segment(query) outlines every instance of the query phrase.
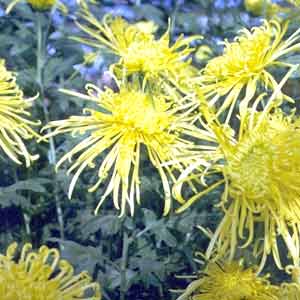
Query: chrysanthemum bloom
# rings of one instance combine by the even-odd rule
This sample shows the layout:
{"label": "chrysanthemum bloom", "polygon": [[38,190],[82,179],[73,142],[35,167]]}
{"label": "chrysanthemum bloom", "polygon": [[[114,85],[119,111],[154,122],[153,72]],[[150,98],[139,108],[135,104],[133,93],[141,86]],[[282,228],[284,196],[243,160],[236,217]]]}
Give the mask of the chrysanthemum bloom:
{"label": "chrysanthemum bloom", "polygon": [[271,2],[273,1],[270,0],[245,0],[244,3],[246,10],[251,13],[258,16],[265,15],[269,17],[271,17],[281,11],[282,11],[283,8],[277,4]]}
{"label": "chrysanthemum bloom", "polygon": [[67,10],[63,3],[57,0],[25,0],[27,1],[21,0],[13,0],[8,6],[6,10],[7,15],[13,8],[16,5],[20,2],[26,2],[31,5],[32,8],[38,11],[45,11],[49,10],[55,5],[64,12],[68,11]]}
{"label": "chrysanthemum bloom", "polygon": [[0,298],[4,300],[83,300],[100,300],[101,297],[99,284],[93,282],[89,275],[85,271],[75,276],[73,267],[66,260],[61,260],[58,250],[42,246],[37,252],[33,251],[31,244],[25,244],[21,252],[18,260],[16,261],[17,243],[14,243],[9,246],[5,255],[0,255]]}
{"label": "chrysanthemum bloom", "polygon": [[278,300],[277,295],[277,288],[269,283],[267,276],[263,277],[258,277],[255,272],[254,268],[244,268],[240,262],[227,262],[223,263],[215,262],[209,262],[205,270],[200,273],[200,278],[194,281],[187,287],[185,291],[177,300],[225,300]]}
{"label": "chrysanthemum bloom", "polygon": [[[200,82],[203,87],[203,91],[210,100],[210,104],[218,106],[218,114],[221,114],[225,109],[229,109],[228,119],[229,119],[238,99],[240,99],[242,90],[245,89],[245,94],[244,98],[240,100],[241,105],[246,106],[252,100],[259,85],[267,89],[275,90],[278,84],[268,69],[271,67],[291,67],[291,65],[280,61],[282,57],[295,51],[300,49],[300,43],[298,43],[300,36],[300,29],[295,32],[288,38],[284,41],[284,36],[288,28],[288,23],[280,24],[274,21],[265,21],[262,26],[254,28],[250,31],[246,29],[242,30],[239,36],[232,42],[225,41],[225,47],[224,54],[209,61],[207,65],[203,70],[200,78]],[[282,95],[290,100],[288,96]]]}
{"label": "chrysanthemum bloom", "polygon": [[176,161],[177,156],[192,154],[193,143],[185,140],[184,136],[192,135],[195,128],[190,124],[195,115],[191,113],[194,109],[193,104],[178,105],[174,109],[164,96],[157,96],[148,94],[133,86],[123,84],[120,88],[119,92],[115,92],[110,89],[103,91],[92,85],[87,86],[87,95],[72,92],[68,93],[94,102],[96,109],[84,109],[84,116],[71,116],[69,119],[51,122],[47,127],[55,130],[49,135],[53,136],[62,133],[70,132],[73,136],[86,134],[86,138],[61,158],[56,167],[58,167],[67,160],[71,161],[74,156],[75,160],[68,172],[76,171],[69,188],[69,198],[79,176],[86,167],[95,168],[96,160],[102,154],[107,153],[98,169],[98,180],[89,191],[94,192],[104,180],[109,178],[109,182],[96,210],[96,212],[108,195],[112,194],[115,207],[121,210],[121,215],[125,213],[126,204],[129,205],[131,214],[133,214],[135,202],[140,203],[140,180],[139,176],[141,149],[145,148],[151,162],[158,172],[161,178],[165,196],[165,214],[169,212],[171,204],[171,194],[167,174],[172,177],[172,167],[161,165],[171,160]]}
{"label": "chrysanthemum bloom", "polygon": [[139,23],[135,24],[131,24],[119,17],[114,18],[108,15],[100,22],[87,8],[83,8],[80,15],[87,24],[79,23],[76,25],[89,36],[85,37],[73,38],[80,42],[99,49],[106,47],[120,58],[118,63],[113,65],[112,68],[119,77],[136,73],[144,74],[144,84],[149,83],[156,86],[160,84],[170,84],[184,90],[187,89],[187,81],[193,73],[191,64],[191,60],[186,60],[193,50],[189,45],[192,41],[199,38],[199,36],[187,38],[180,36],[173,45],[170,45],[170,37],[169,30],[162,36],[156,40],[153,32],[149,31],[149,26],[146,28]]}
{"label": "chrysanthemum bloom", "polygon": [[288,2],[295,5],[296,6],[300,6],[300,0],[287,0]]}
{"label": "chrysanthemum bloom", "polygon": [[[224,192],[220,204],[226,214],[215,232],[207,251],[208,258],[215,247],[220,256],[229,253],[229,258],[233,259],[237,246],[246,247],[254,242],[254,254],[261,257],[261,267],[263,267],[268,254],[272,253],[278,267],[281,268],[280,257],[277,242],[279,236],[285,241],[289,254],[295,265],[299,265],[300,249],[299,244],[300,213],[300,193],[300,119],[292,115],[287,116],[278,110],[270,114],[271,108],[275,106],[274,99],[270,99],[264,110],[258,114],[255,105],[241,121],[239,130],[236,132],[227,126],[220,125],[214,115],[211,120],[207,117],[208,126],[212,131],[212,137],[215,136],[215,150],[212,145],[211,158],[204,162],[200,160],[181,174],[175,187],[174,194],[182,202],[181,192],[183,183],[196,178],[200,179],[206,187],[187,201],[178,211],[183,211],[198,199],[220,185],[224,185]],[[256,226],[264,227],[264,230],[255,231]],[[257,234],[263,232],[262,237]],[[261,100],[257,99],[256,104]]]}
{"label": "chrysanthemum bloom", "polygon": [[27,119],[30,114],[28,111],[32,104],[33,98],[25,100],[22,92],[16,83],[16,78],[14,74],[6,69],[4,60],[0,60],[0,147],[8,157],[18,164],[21,164],[21,158],[25,159],[26,166],[29,167],[32,161],[37,159],[39,155],[31,155],[28,151],[23,141],[40,137],[30,126],[36,126],[40,124],[39,122],[34,122]]}

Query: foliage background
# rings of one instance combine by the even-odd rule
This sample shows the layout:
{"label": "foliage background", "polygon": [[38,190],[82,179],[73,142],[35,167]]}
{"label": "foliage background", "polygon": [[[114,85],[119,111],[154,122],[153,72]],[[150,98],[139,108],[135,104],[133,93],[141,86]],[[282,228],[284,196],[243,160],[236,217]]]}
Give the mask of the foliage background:
{"label": "foliage background", "polygon": [[[119,217],[109,200],[96,217],[92,213],[102,192],[101,188],[96,194],[89,194],[86,189],[95,175],[92,170],[85,172],[78,182],[72,200],[67,200],[67,190],[70,179],[63,168],[56,174],[54,170],[55,156],[59,157],[73,145],[73,140],[60,137],[55,139],[54,150],[49,144],[32,142],[30,146],[31,152],[40,153],[40,159],[29,169],[15,165],[0,154],[0,250],[4,251],[8,244],[16,240],[22,244],[30,240],[36,248],[45,243],[51,246],[60,247],[63,257],[69,260],[79,270],[88,270],[102,285],[105,299],[175,299],[177,294],[169,290],[183,288],[187,281],[174,276],[190,274],[200,269],[194,258],[195,251],[204,250],[208,240],[197,228],[197,224],[214,229],[221,216],[214,204],[220,193],[212,193],[180,216],[173,213],[166,217],[162,218],[162,192],[159,180],[145,160],[142,178],[142,206],[137,209],[134,217]],[[64,118],[72,114],[79,114],[84,105],[83,101],[59,93],[58,88],[65,88],[82,90],[86,82],[92,81],[101,86],[111,84],[110,79],[106,72],[108,66],[112,61],[112,56],[104,50],[100,52],[95,65],[83,66],[84,56],[91,50],[71,40],[70,36],[77,34],[78,30],[74,24],[77,9],[75,1],[65,0],[70,12],[66,16],[59,12],[44,14],[41,19],[44,33],[47,37],[44,55],[37,55],[37,15],[28,5],[18,4],[10,15],[5,15],[4,11],[8,1],[0,0],[0,57],[6,60],[8,68],[18,73],[18,82],[27,97],[40,92],[45,95],[35,102],[32,112],[34,118],[39,119],[45,124],[49,120]],[[120,15],[131,21],[154,20],[160,27],[159,32],[165,32],[169,17],[172,21],[171,37],[176,38],[181,32],[187,35],[203,34],[206,38],[194,46],[198,49],[193,57],[194,63],[200,67],[211,57],[217,55],[222,49],[221,40],[234,37],[239,29],[252,26],[260,23],[261,18],[251,16],[246,12],[241,0],[185,0],[145,1],[101,1],[95,10],[99,18],[106,13]],[[211,52],[202,50],[203,45],[210,46]],[[40,70],[43,77],[37,77]]]}

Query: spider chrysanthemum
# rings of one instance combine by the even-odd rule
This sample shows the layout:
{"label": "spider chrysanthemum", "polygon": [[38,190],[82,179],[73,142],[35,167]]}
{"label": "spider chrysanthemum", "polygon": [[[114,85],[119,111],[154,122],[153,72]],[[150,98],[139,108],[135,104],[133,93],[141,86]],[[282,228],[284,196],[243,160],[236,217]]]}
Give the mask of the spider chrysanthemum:
{"label": "spider chrysanthemum", "polygon": [[79,28],[88,35],[86,37],[74,38],[80,42],[99,49],[106,47],[116,55],[119,59],[118,63],[113,65],[112,68],[119,77],[136,73],[144,74],[144,84],[148,83],[156,85],[160,85],[169,84],[174,85],[182,90],[188,89],[187,81],[191,76],[195,75],[194,69],[191,65],[191,60],[186,60],[193,50],[189,45],[194,40],[200,36],[185,38],[181,35],[171,46],[169,30],[162,36],[158,39],[155,38],[154,34],[139,23],[135,24],[131,24],[119,17],[105,16],[103,20],[99,21],[87,8],[82,9],[81,16],[86,23],[78,23]]}
{"label": "spider chrysanthemum", "polygon": [[[240,138],[232,149],[228,148],[225,155],[227,163],[224,167],[223,172],[228,188],[227,195],[225,191],[223,200],[225,204],[229,198],[234,199],[226,212],[219,231],[223,246],[229,246],[233,249],[236,245],[237,236],[243,239],[244,231],[248,231],[248,239],[244,246],[252,241],[254,233],[254,223],[263,224],[264,228],[263,240],[257,240],[256,245],[263,254],[263,263],[266,259],[266,255],[272,252],[273,256],[279,267],[281,266],[279,253],[276,238],[279,234],[285,241],[291,256],[295,263],[299,263],[299,232],[300,218],[299,211],[300,203],[299,190],[300,182],[299,178],[300,170],[299,158],[300,134],[299,120],[292,117],[285,116],[280,112],[267,116],[258,127],[255,123],[259,122],[262,115],[258,116],[256,121],[249,120],[249,129],[240,134]],[[230,229],[233,234],[227,240],[225,231]]]}
{"label": "spider chrysanthemum", "polygon": [[16,78],[14,74],[6,69],[4,60],[0,60],[0,147],[9,158],[18,164],[23,163],[20,161],[24,160],[28,168],[33,160],[37,159],[39,155],[31,155],[28,151],[24,142],[24,140],[29,140],[40,136],[32,129],[32,126],[36,126],[40,124],[39,122],[35,122],[28,119],[30,115],[28,110],[31,106],[34,98],[24,100],[23,93],[16,83]]}
{"label": "spider chrysanthemum", "polygon": [[140,178],[139,174],[141,150],[146,149],[149,160],[157,170],[161,178],[165,197],[165,215],[170,210],[171,202],[170,188],[167,175],[173,178],[172,167],[162,164],[171,160],[176,160],[177,156],[192,153],[193,143],[186,140],[184,136],[191,135],[194,128],[191,124],[193,117],[194,104],[189,104],[173,107],[162,95],[156,96],[145,93],[132,85],[121,85],[120,90],[115,92],[107,88],[104,92],[92,85],[88,85],[88,95],[69,92],[74,95],[94,102],[96,108],[84,110],[85,115],[69,117],[69,119],[51,122],[47,127],[54,129],[51,135],[55,135],[68,132],[78,136],[85,133],[86,137],[76,146],[61,158],[57,165],[59,166],[66,161],[76,158],[68,172],[76,171],[70,185],[69,194],[70,198],[79,175],[88,167],[95,168],[96,160],[101,154],[105,154],[98,168],[98,180],[89,191],[95,191],[102,182],[108,181],[107,187],[100,201],[96,212],[108,195],[112,194],[115,207],[121,210],[121,215],[125,213],[126,204],[129,205],[131,214],[133,214],[135,202],[140,203]]}
{"label": "spider chrysanthemum", "polygon": [[75,276],[73,267],[66,260],[61,260],[58,250],[43,246],[37,251],[33,251],[30,244],[25,244],[22,249],[18,259],[16,259],[17,253],[17,243],[14,243],[9,246],[5,255],[0,255],[0,298],[4,300],[80,300],[100,300],[101,297],[99,284],[93,282],[89,275],[85,271]]}
{"label": "spider chrysanthemum", "polygon": [[[203,91],[210,100],[210,103],[218,106],[218,114],[223,112],[227,107],[231,113],[239,98],[244,105],[247,105],[253,98],[257,89],[258,85],[262,86],[266,89],[275,90],[278,84],[273,76],[269,71],[269,67],[291,67],[291,65],[280,61],[281,57],[300,49],[300,30],[295,31],[291,36],[284,40],[288,27],[288,23],[281,24],[274,20],[270,21],[265,21],[263,25],[259,27],[255,27],[251,30],[244,29],[236,39],[232,42],[225,41],[225,47],[224,54],[209,61],[207,65],[203,70],[200,79]],[[241,93],[244,88],[245,92],[244,98],[241,99]],[[285,94],[283,96],[289,99]]]}
{"label": "spider chrysanthemum", "polygon": [[[299,265],[299,257],[300,199],[299,195],[300,189],[300,120],[293,115],[285,115],[280,109],[272,113],[269,111],[274,104],[271,100],[264,111],[258,113],[254,108],[248,111],[248,116],[241,120],[240,127],[237,132],[229,127],[218,124],[215,116],[213,121],[208,121],[211,132],[210,144],[215,137],[215,147],[211,146],[211,157],[207,154],[207,161],[200,160],[182,173],[174,190],[175,197],[179,198],[183,202],[181,194],[183,183],[190,180],[199,179],[205,187],[202,191],[189,199],[178,211],[182,211],[199,198],[221,185],[225,186],[220,205],[224,209],[225,215],[215,232],[207,251],[208,258],[212,253],[214,246],[221,256],[229,253],[230,260],[234,257],[237,247],[248,247],[251,243],[255,255],[261,257],[261,267],[264,266],[267,256],[272,253],[278,267],[282,269],[278,245],[279,236],[283,239],[287,247],[289,255],[292,259],[295,265]],[[261,230],[257,230],[260,226]]]}
{"label": "spider chrysanthemum", "polygon": [[200,278],[194,281],[187,287],[185,291],[177,300],[255,300],[279,300],[276,296],[276,288],[270,284],[266,276],[264,277],[258,277],[253,268],[244,268],[241,263],[235,261],[233,262],[227,262],[223,263],[219,262],[209,262],[204,271],[200,272]]}

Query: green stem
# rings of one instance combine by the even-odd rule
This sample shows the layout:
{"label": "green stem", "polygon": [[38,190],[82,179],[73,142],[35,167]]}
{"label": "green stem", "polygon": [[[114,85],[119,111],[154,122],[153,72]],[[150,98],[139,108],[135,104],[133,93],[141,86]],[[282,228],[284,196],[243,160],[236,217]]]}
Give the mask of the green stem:
{"label": "green stem", "polygon": [[43,43],[42,28],[42,24],[41,17],[40,13],[37,13],[37,19],[36,17],[37,23],[37,57],[36,76],[36,80],[39,86],[41,94],[42,92],[43,94],[42,74],[43,62],[43,49],[42,45]]}
{"label": "green stem", "polygon": [[125,298],[127,290],[127,282],[126,273],[128,257],[128,253],[129,247],[131,240],[128,236],[128,235],[124,230],[123,232],[123,245],[121,263],[121,267],[120,274],[121,278],[120,287],[120,300],[125,300]]}
{"label": "green stem", "polygon": [[[38,83],[40,92],[40,97],[42,101],[43,112],[46,123],[50,121],[48,106],[45,97],[45,93],[43,75],[43,71],[45,59],[46,43],[46,36],[44,39],[43,34],[42,21],[42,17],[41,13],[37,13],[37,57],[36,82]],[[53,179],[54,181],[53,187],[54,185],[54,197],[56,209],[57,216],[59,225],[60,235],[61,239],[64,239],[64,222],[62,209],[58,193],[59,191],[58,189],[57,178],[55,174]],[[53,137],[49,137],[49,153],[48,158],[50,165],[54,166],[57,162],[55,145]],[[47,33],[49,27],[50,27],[49,23],[47,28]],[[51,18],[49,18],[49,21],[50,23]]]}
{"label": "green stem", "polygon": [[[26,235],[28,236],[25,238],[29,240],[27,241],[31,241],[31,226],[30,228],[31,217],[26,211],[22,205],[20,205],[21,207],[23,217],[24,221]],[[17,169],[15,168],[13,170],[15,184],[16,183],[19,181],[17,173]],[[27,199],[28,203],[30,200],[30,192],[28,192]]]}

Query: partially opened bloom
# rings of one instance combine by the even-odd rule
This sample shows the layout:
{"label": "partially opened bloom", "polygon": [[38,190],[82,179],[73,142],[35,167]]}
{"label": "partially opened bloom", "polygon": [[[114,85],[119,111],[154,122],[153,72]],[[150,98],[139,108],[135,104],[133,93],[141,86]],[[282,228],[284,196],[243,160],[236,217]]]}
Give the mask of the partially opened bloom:
{"label": "partially opened bloom", "polygon": [[99,21],[87,8],[83,8],[80,15],[86,23],[78,23],[79,28],[88,36],[73,38],[80,42],[99,49],[105,47],[114,53],[119,59],[118,63],[113,65],[112,68],[119,78],[124,75],[130,75],[136,73],[144,75],[144,84],[149,83],[157,86],[168,84],[174,85],[185,91],[188,87],[187,81],[193,73],[193,69],[191,65],[191,60],[186,60],[193,50],[189,45],[193,40],[199,39],[199,36],[195,37],[185,38],[181,35],[171,46],[169,30],[157,40],[153,34],[155,30],[152,26],[141,26],[140,21],[136,24],[131,24],[119,17],[105,16],[103,20]]}
{"label": "partially opened bloom", "polygon": [[287,0],[288,2],[296,6],[300,6],[300,0]]}
{"label": "partially opened bloom", "polygon": [[[225,214],[212,238],[206,254],[210,256],[215,247],[220,256],[229,254],[229,258],[233,259],[237,248],[252,245],[254,254],[261,258],[261,267],[263,267],[268,254],[272,253],[278,267],[281,268],[280,252],[277,245],[279,237],[284,240],[289,254],[295,265],[299,265],[300,250],[299,246],[300,208],[300,119],[293,115],[286,115],[280,110],[271,111],[274,107],[274,102],[271,98],[263,111],[257,113],[255,105],[240,121],[240,128],[236,131],[228,126],[219,124],[215,116],[207,117],[208,126],[215,138],[215,150],[212,144],[211,157],[207,154],[207,161],[201,160],[188,168],[180,176],[174,190],[175,197],[179,198],[182,203],[184,200],[181,195],[183,184],[196,178],[201,181],[205,188],[189,199],[178,211],[184,210],[201,197],[221,185],[225,187],[219,206],[223,208]],[[254,230],[259,227],[264,230]]]}
{"label": "partially opened bloom", "polygon": [[253,14],[258,16],[265,15],[269,17],[271,17],[281,11],[282,7],[281,8],[278,4],[272,3],[272,1],[270,0],[245,0],[244,3],[245,7],[247,11],[253,13]]}
{"label": "partially opened bloom", "polygon": [[[285,40],[284,37],[288,28],[288,23],[281,24],[274,20],[271,21],[265,21],[263,25],[259,27],[255,27],[251,30],[245,29],[241,31],[239,36],[232,42],[225,41],[225,45],[224,54],[209,61],[207,65],[203,70],[199,80],[205,94],[210,100],[210,105],[216,105],[219,115],[228,108],[229,112],[228,119],[239,99],[241,105],[246,106],[253,98],[259,86],[265,89],[275,90],[277,86],[277,82],[269,70],[270,67],[291,67],[291,65],[280,61],[283,56],[294,52],[300,49],[300,28]],[[241,95],[244,88],[245,92],[243,99]],[[291,100],[288,96],[282,95],[289,100]]]}
{"label": "partially opened bloom", "polygon": [[25,0],[27,1],[21,0],[12,0],[10,4],[8,6],[6,10],[7,15],[14,7],[16,5],[20,2],[26,2],[31,5],[32,8],[38,11],[45,11],[49,10],[56,5],[57,7],[61,9],[61,11],[66,12],[67,10],[63,3],[58,0]]}
{"label": "partially opened bloom", "polygon": [[0,147],[7,156],[17,164],[21,164],[22,159],[24,159],[27,167],[29,167],[32,161],[37,159],[39,155],[31,155],[28,151],[24,142],[24,140],[29,140],[33,138],[38,138],[39,136],[32,128],[32,126],[36,126],[40,124],[39,122],[30,121],[27,117],[31,115],[28,110],[31,106],[34,98],[25,100],[22,92],[16,83],[16,78],[14,74],[6,69],[4,60],[0,60]]}
{"label": "partially opened bloom", "polygon": [[66,260],[61,260],[58,250],[43,246],[37,251],[33,251],[31,244],[25,244],[22,249],[20,255],[17,256],[17,243],[14,243],[9,246],[5,255],[0,255],[0,298],[4,300],[83,300],[100,300],[101,297],[99,284],[93,283],[91,278],[85,271],[75,276],[73,267]]}
{"label": "partially opened bloom", "polygon": [[188,135],[192,135],[194,128],[191,124],[194,117],[193,113],[194,107],[192,103],[173,108],[169,101],[162,95],[157,96],[145,93],[134,85],[124,84],[119,87],[119,91],[115,92],[110,89],[103,91],[92,85],[87,86],[87,95],[72,92],[68,93],[94,102],[96,107],[92,109],[85,109],[83,116],[72,116],[68,119],[52,122],[46,127],[54,129],[50,136],[68,132],[75,136],[86,134],[85,138],[76,146],[61,158],[57,165],[58,168],[64,162],[76,158],[68,172],[76,171],[70,186],[69,193],[70,197],[79,176],[87,167],[94,168],[96,164],[96,160],[102,154],[101,162],[98,168],[98,179],[94,186],[90,188],[91,192],[95,191],[102,182],[108,181],[107,187],[99,203],[97,210],[108,195],[112,194],[115,207],[120,210],[123,215],[125,211],[126,205],[129,205],[131,214],[133,214],[135,202],[140,203],[140,179],[139,175],[141,150],[146,149],[149,160],[157,170],[161,178],[165,197],[165,215],[170,210],[171,202],[171,193],[167,175],[173,178],[172,167],[161,165],[171,160],[176,160],[177,156],[188,154],[192,154],[193,143],[184,138]]}
{"label": "partially opened bloom", "polygon": [[195,280],[187,287],[185,291],[177,300],[255,300],[279,300],[276,295],[277,293],[277,288],[269,283],[267,276],[263,277],[259,277],[257,276],[254,268],[246,268],[239,262],[236,261],[232,262],[209,262],[206,268],[199,275],[199,279]]}

